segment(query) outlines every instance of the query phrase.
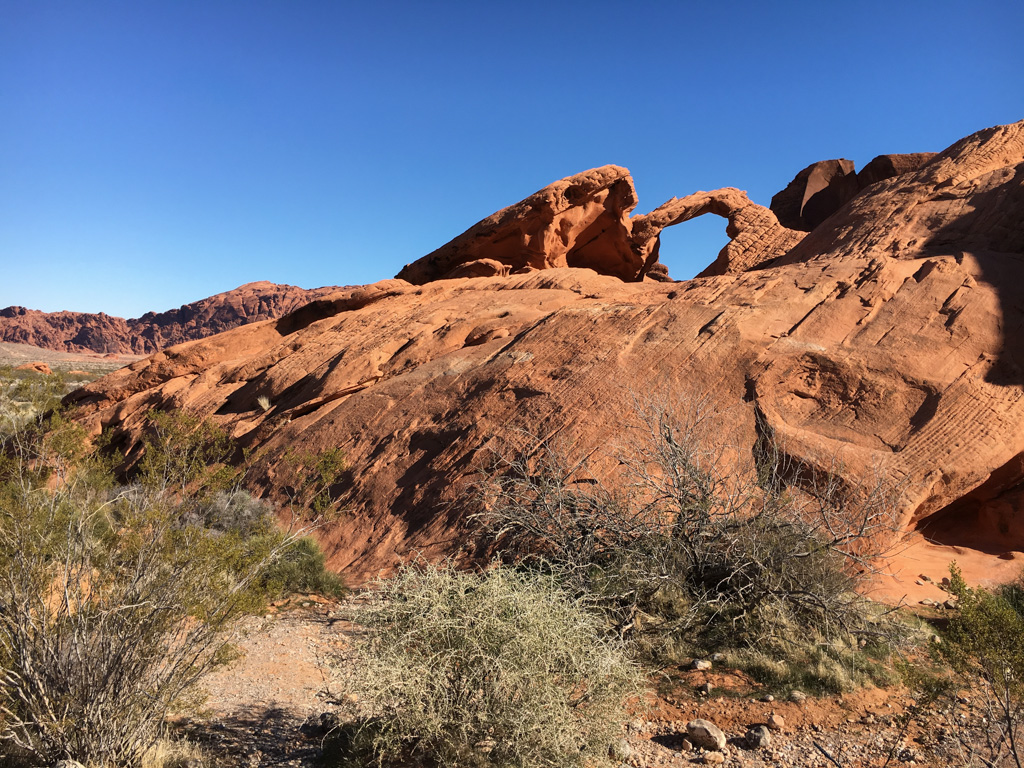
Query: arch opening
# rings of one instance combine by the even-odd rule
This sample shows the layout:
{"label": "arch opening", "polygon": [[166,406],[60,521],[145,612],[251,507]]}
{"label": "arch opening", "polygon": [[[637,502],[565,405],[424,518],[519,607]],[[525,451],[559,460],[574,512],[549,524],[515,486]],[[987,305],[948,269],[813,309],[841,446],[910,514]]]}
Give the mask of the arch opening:
{"label": "arch opening", "polygon": [[730,237],[726,234],[727,218],[709,213],[663,228],[660,235],[659,262],[665,265],[671,277],[676,280],[687,280],[692,278],[714,262],[720,251],[729,243]]}

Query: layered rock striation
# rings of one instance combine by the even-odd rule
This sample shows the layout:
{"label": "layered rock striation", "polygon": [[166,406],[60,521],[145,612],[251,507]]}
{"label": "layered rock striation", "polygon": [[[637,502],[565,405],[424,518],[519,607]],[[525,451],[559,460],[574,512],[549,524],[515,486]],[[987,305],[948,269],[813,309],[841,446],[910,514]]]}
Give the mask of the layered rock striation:
{"label": "layered rock striation", "polygon": [[[909,170],[868,185],[807,234],[782,226],[775,214],[730,189],[675,199],[644,217],[627,217],[636,197],[627,173],[611,166],[569,178],[491,217],[401,273],[402,278],[335,293],[289,315],[176,346],[99,380],[69,397],[94,433],[109,428],[130,461],[138,457],[145,413],[152,408],[181,408],[221,424],[257,457],[250,477],[260,492],[284,498],[299,480],[283,457],[340,446],[350,468],[339,488],[348,512],[320,533],[334,566],[364,576],[418,550],[447,555],[465,546],[464,480],[488,464],[502,438],[520,431],[558,436],[582,455],[601,453],[625,436],[624,425],[636,398],[699,394],[710,398],[731,421],[742,453],[751,451],[759,430],[769,429],[790,453],[811,465],[829,463],[855,484],[881,470],[896,483],[899,527],[927,547],[946,546],[1008,564],[1024,546],[1024,295],[1024,122],[978,132]],[[678,283],[644,280],[656,263],[660,230],[706,211],[728,217],[733,239],[704,277]]]}

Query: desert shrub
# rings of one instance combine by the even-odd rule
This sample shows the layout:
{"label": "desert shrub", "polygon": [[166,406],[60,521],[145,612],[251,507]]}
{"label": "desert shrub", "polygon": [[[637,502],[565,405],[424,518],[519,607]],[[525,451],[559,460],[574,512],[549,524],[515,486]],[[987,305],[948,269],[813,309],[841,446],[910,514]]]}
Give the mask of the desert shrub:
{"label": "desert shrub", "polygon": [[569,459],[548,441],[528,438],[516,448],[503,451],[483,487],[481,520],[502,555],[521,563],[554,563],[569,577],[575,591],[603,607],[621,632],[639,633],[657,661],[675,661],[677,656],[723,650],[756,650],[758,654],[733,654],[736,659],[770,656],[796,673],[811,664],[823,689],[845,689],[878,667],[858,658],[862,642],[876,643],[893,629],[879,610],[857,594],[856,587],[870,567],[875,542],[894,527],[891,494],[881,481],[866,487],[849,487],[837,463],[798,464],[775,444],[765,427],[752,455],[746,461],[724,437],[719,414],[702,399],[675,408],[643,406],[614,457],[620,476],[613,491],[597,480],[585,461]]}
{"label": "desert shrub", "polygon": [[234,533],[244,536],[262,535],[273,529],[275,521],[274,506],[266,500],[254,497],[251,493],[239,488],[233,488],[228,490],[219,490],[185,513],[185,521],[225,533]]}
{"label": "desert shrub", "polygon": [[338,500],[336,496],[336,487],[343,477],[346,467],[344,452],[339,448],[326,448],[318,452],[298,452],[288,449],[282,459],[282,465],[291,471],[296,480],[289,492],[293,506],[297,506],[308,511],[318,518],[329,516],[335,509]]}
{"label": "desert shrub", "polygon": [[[135,765],[152,759],[151,752],[169,712],[188,703],[205,671],[224,660],[230,630],[237,616],[262,607],[270,590],[309,585],[322,565],[307,543],[299,544],[303,531],[287,532],[277,527],[270,506],[239,491],[221,491],[201,462],[221,454],[227,445],[209,425],[194,424],[195,434],[178,431],[178,440],[159,445],[134,484],[120,487],[113,478],[113,461],[86,450],[84,431],[55,408],[5,420],[0,450],[0,740],[4,754],[25,764],[44,765],[65,757],[96,765]],[[288,552],[292,571],[271,574],[271,567]],[[172,431],[185,429],[186,419],[157,419]],[[217,452],[201,454],[211,444]]]}
{"label": "desert shrub", "polygon": [[626,657],[620,644],[602,636],[598,620],[552,578],[498,566],[482,574],[461,573],[447,566],[404,567],[395,577],[381,583],[372,603],[356,619],[367,628],[367,638],[357,652],[355,689],[366,708],[342,762],[350,765],[419,763],[440,766],[599,766],[608,764],[609,745],[621,738],[624,700],[639,690],[639,671]]}
{"label": "desert shrub", "polygon": [[[243,489],[236,488],[215,492],[202,502],[184,509],[181,517],[186,524],[202,526],[215,534],[228,534],[252,539],[267,538],[272,547],[278,547],[285,535],[277,526],[274,506],[269,501],[257,498]],[[281,546],[277,556],[260,578],[259,583],[267,598],[293,593],[313,593],[331,597],[341,597],[346,591],[343,578],[327,569],[325,555],[313,536],[300,535]]]}
{"label": "desert shrub", "polygon": [[940,643],[933,646],[936,657],[956,673],[962,687],[978,692],[988,726],[980,738],[976,735],[960,741],[968,752],[967,759],[986,765],[1021,765],[1024,760],[1024,609],[1024,580],[995,591],[968,587],[955,563],[951,567],[949,592],[957,598],[957,608]]}
{"label": "desert shrub", "polygon": [[57,406],[69,387],[67,375],[60,371],[45,375],[33,371],[17,370],[9,366],[0,366],[0,403],[5,408],[13,410],[32,411],[36,413],[46,412]]}
{"label": "desert shrub", "polygon": [[186,739],[170,739],[162,736],[143,755],[140,762],[140,768],[192,768],[197,765],[201,766],[207,761],[207,757],[199,745]]}
{"label": "desert shrub", "polygon": [[344,581],[341,576],[327,569],[325,555],[316,540],[311,536],[302,536],[283,548],[274,563],[269,566],[261,580],[265,592],[269,595],[276,596],[292,593],[318,594],[328,597],[342,597],[347,591]]}
{"label": "desert shrub", "polygon": [[134,471],[135,479],[148,488],[171,489],[191,499],[205,499],[208,495],[231,488],[238,478],[238,474],[229,462],[236,450],[235,444],[224,431],[210,421],[182,411],[168,411],[152,410],[147,415],[148,427],[143,437],[144,452]]}
{"label": "desert shrub", "polygon": [[195,525],[182,524],[174,505],[157,495],[122,494],[83,485],[73,477],[55,489],[26,482],[5,484],[0,493],[0,713],[0,739],[42,764],[66,757],[100,765],[132,764],[153,744],[168,713],[220,657],[232,619],[262,604],[260,577],[288,541],[228,534]]}

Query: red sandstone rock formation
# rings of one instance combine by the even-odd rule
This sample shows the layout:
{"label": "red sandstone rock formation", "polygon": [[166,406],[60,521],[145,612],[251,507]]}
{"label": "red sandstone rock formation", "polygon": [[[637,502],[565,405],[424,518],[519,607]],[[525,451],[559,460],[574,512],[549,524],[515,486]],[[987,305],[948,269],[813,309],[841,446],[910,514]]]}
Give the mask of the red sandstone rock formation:
{"label": "red sandstone rock formation", "polygon": [[863,189],[877,182],[917,170],[934,157],[936,153],[928,152],[926,153],[897,154],[880,155],[871,160],[863,169],[857,173],[857,180],[859,189]]}
{"label": "red sandstone rock formation", "polygon": [[665,227],[675,225],[709,212],[728,219],[726,231],[731,240],[722,250],[715,261],[701,273],[700,277],[747,271],[790,250],[803,239],[804,233],[788,229],[782,226],[772,211],[750,201],[745,192],[730,187],[712,192],[697,192],[681,199],[673,198],[648,214],[632,219],[632,240],[635,246],[645,257],[645,263],[652,264],[657,261],[660,248],[660,233]]}
{"label": "red sandstone rock formation", "polygon": [[809,233],[858,194],[861,190],[874,183],[916,170],[933,157],[935,153],[898,154],[880,155],[869,162],[861,172],[855,172],[855,164],[846,158],[816,162],[799,172],[786,188],[773,196],[770,207],[784,227]]}
{"label": "red sandstone rock formation", "polygon": [[92,314],[63,311],[48,313],[16,306],[0,309],[0,341],[34,346],[64,352],[75,352],[90,351],[113,354],[131,354],[133,350],[128,342],[130,332],[126,321],[122,318],[112,317],[102,313]]}
{"label": "red sandstone rock formation", "polygon": [[[870,185],[802,239],[736,190],[692,194],[631,222],[632,186],[622,169],[604,168],[549,187],[530,206],[506,209],[402,273],[420,284],[394,280],[338,293],[287,316],[170,348],[92,384],[70,397],[91,429],[111,428],[130,460],[137,458],[144,415],[151,407],[180,408],[215,420],[258,456],[253,477],[256,487],[273,496],[298,481],[283,455],[341,447],[349,463],[348,513],[321,534],[334,566],[356,575],[373,572],[418,549],[447,554],[463,545],[459,481],[487,461],[497,440],[521,428],[560,436],[581,453],[605,450],[619,438],[634,395],[684,391],[708,393],[751,446],[759,422],[783,441],[788,451],[811,464],[839,458],[847,481],[858,483],[879,467],[900,483],[899,520],[905,531],[926,532],[938,543],[916,543],[918,555],[966,561],[972,552],[991,570],[1024,549],[1024,350],[1018,330],[1024,317],[1024,122],[974,133],[915,169]],[[735,238],[715,275],[677,284],[641,281],[662,227],[707,209],[730,217]],[[457,269],[492,277],[437,281]],[[595,262],[577,258],[585,245]]]}
{"label": "red sandstone rock formation", "polygon": [[43,362],[37,361],[35,362],[26,363],[16,367],[15,370],[20,370],[31,371],[45,375],[51,375],[52,371],[48,365]]}
{"label": "red sandstone rock formation", "polygon": [[623,167],[605,166],[556,182],[518,203],[488,217],[437,250],[403,268],[396,277],[417,284],[443,279],[519,274],[560,267],[583,267],[626,281],[638,281],[647,276],[663,281],[668,279],[667,271],[658,261],[662,229],[711,212],[728,219],[727,232],[732,239],[703,275],[743,271],[789,251],[805,234],[781,227],[773,211],[751,202],[744,192],[731,188],[695,193],[681,199],[673,198],[648,214],[630,218],[628,214],[638,203],[632,179]]}
{"label": "red sandstone rock formation", "polygon": [[25,344],[63,352],[94,352],[112,354],[147,354],[178,343],[206,337],[247,323],[279,317],[310,301],[337,291],[337,287],[308,290],[288,285],[279,285],[264,281],[252,283],[163,313],[148,313],[139,318],[127,320],[106,315],[63,311],[47,313],[15,306],[0,309],[0,341]]}
{"label": "red sandstone rock formation", "polygon": [[787,228],[803,231],[810,231],[856,194],[859,190],[854,162],[846,159],[837,159],[817,162],[800,171],[785,189],[773,196],[770,208]]}
{"label": "red sandstone rock formation", "polygon": [[437,250],[403,268],[397,277],[417,285],[438,279],[496,275],[562,267],[585,267],[626,280],[635,280],[644,265],[631,248],[628,213],[638,204],[635,190],[627,169],[609,164],[556,182],[520,202],[493,214]]}

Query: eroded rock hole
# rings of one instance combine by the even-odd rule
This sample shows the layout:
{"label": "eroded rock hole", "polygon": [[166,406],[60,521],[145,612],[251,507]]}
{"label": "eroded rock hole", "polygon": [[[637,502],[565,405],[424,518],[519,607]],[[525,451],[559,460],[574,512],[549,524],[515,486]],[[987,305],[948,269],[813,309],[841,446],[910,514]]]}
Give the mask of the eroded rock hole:
{"label": "eroded rock hole", "polygon": [[725,232],[728,222],[725,218],[712,214],[706,214],[665,228],[661,233],[661,242],[658,261],[666,266],[672,278],[676,280],[683,280],[692,278],[715,260],[721,250],[731,240]]}

